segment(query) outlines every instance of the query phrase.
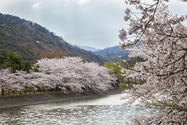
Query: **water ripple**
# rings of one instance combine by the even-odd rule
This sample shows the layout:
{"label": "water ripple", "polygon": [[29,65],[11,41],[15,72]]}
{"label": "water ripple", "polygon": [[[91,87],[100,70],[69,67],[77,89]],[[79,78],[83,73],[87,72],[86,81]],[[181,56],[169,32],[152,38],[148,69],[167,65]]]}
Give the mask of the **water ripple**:
{"label": "water ripple", "polygon": [[[128,122],[130,118],[131,118],[135,115],[148,115],[149,109],[137,109],[136,106],[132,106],[127,108],[122,105],[110,105],[112,104],[106,105],[102,105],[100,104],[96,105],[98,100],[96,99],[93,99],[89,100],[73,101],[65,102],[53,103],[38,105],[29,106],[13,108],[4,109],[0,109],[0,124],[5,125],[122,125],[129,124]],[[106,97],[102,100],[106,103]],[[101,98],[98,102],[102,102]],[[115,97],[113,96],[112,96],[113,99]],[[107,98],[111,98],[112,97],[107,97]]]}

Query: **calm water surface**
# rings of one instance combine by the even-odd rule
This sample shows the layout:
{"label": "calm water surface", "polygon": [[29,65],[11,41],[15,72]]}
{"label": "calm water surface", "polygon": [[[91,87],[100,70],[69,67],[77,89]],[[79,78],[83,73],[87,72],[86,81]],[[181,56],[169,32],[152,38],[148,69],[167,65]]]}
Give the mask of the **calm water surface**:
{"label": "calm water surface", "polygon": [[127,108],[122,105],[123,104],[125,100],[120,100],[120,97],[124,96],[123,95],[123,94],[118,94],[114,95],[111,95],[100,98],[88,99],[82,100],[78,100],[62,102],[44,104],[28,106],[12,108],[2,109],[0,109],[0,125],[130,125],[129,120],[131,118],[135,115],[150,115],[150,110],[142,110],[138,109],[135,105],[132,106]]}

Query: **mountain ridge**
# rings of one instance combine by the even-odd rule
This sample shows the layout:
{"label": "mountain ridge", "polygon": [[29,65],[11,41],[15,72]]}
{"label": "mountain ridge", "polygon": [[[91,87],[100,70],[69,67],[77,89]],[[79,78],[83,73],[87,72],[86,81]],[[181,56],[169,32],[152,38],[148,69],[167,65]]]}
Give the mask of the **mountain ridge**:
{"label": "mountain ridge", "polygon": [[111,58],[115,61],[118,60],[119,56],[126,60],[127,58],[128,60],[129,51],[127,50],[122,50],[117,44],[116,46],[110,47],[104,48],[106,49],[96,51],[94,52],[95,54],[103,57],[109,60],[110,61],[111,61],[109,57],[108,58],[108,54],[109,54]]}
{"label": "mountain ridge", "polygon": [[82,49],[93,52],[100,50],[94,47],[88,46],[84,46],[78,45],[78,47],[80,47]]}
{"label": "mountain ridge", "polygon": [[8,14],[4,14],[0,13],[0,55],[4,55],[5,57],[8,52],[13,52],[17,55],[21,55],[23,59],[24,60],[28,60],[33,62],[38,58],[36,58],[41,52],[46,50],[50,51],[59,50],[57,51],[62,51],[62,50],[68,53],[68,56],[77,56],[81,57],[86,60],[84,61],[92,62],[96,62],[100,64],[101,66],[107,60],[100,56],[96,55],[92,52],[81,49],[78,47],[67,42],[61,37],[56,35],[52,32],[50,32],[47,28],[43,27],[40,25],[31,21],[26,20],[19,17],[10,15]]}

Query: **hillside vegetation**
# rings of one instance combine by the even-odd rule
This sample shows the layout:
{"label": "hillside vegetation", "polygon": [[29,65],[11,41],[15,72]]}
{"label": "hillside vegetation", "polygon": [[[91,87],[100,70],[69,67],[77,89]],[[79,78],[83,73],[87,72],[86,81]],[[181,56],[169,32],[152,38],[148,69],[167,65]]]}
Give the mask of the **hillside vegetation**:
{"label": "hillside vegetation", "polygon": [[0,55],[2,55],[6,56],[8,52],[13,52],[17,55],[21,55],[22,59],[24,60],[28,60],[34,63],[36,59],[40,59],[43,52],[48,51],[54,52],[58,52],[58,51],[66,53],[65,55],[72,56],[77,56],[81,57],[87,61],[92,62],[93,61],[103,65],[106,60],[102,57],[101,56],[97,56],[93,53],[79,48],[65,41],[63,38],[56,35],[52,32],[51,32],[47,29],[36,23],[31,22],[24,19],[21,19],[18,17],[6,14],[1,14],[0,12]]}

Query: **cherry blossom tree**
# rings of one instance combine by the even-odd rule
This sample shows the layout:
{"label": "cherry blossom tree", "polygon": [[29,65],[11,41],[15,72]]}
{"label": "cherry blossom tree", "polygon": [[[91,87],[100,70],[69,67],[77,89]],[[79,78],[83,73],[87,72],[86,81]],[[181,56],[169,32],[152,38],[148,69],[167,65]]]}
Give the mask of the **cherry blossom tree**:
{"label": "cherry blossom tree", "polygon": [[116,78],[109,75],[108,69],[98,65],[97,63],[91,63],[83,62],[81,58],[75,57],[66,57],[62,58],[57,58],[49,59],[45,58],[38,61],[35,65],[36,65],[38,69],[37,70],[38,72],[31,71],[27,72],[23,71],[15,71],[15,73],[11,73],[11,69],[1,69],[0,72],[0,86],[2,90],[2,95],[4,94],[4,90],[6,89],[17,90],[23,90],[25,87],[25,92],[28,87],[31,87],[35,89],[35,90],[47,87],[50,88],[57,89],[55,88],[60,88],[64,91],[66,91],[68,87],[70,89],[73,91],[79,92],[83,92],[84,89],[91,89],[95,91],[96,92],[100,92],[105,91],[112,88],[112,84],[114,84],[116,80]]}
{"label": "cherry blossom tree", "polygon": [[97,92],[104,91],[105,91],[110,88],[112,88],[112,84],[115,83],[115,78],[109,75],[107,69],[95,63],[92,63],[82,62],[82,59],[78,57],[66,57],[62,58],[58,58],[50,59],[45,58],[38,61],[35,65],[39,65],[40,66],[39,71],[43,74],[36,75],[36,78],[33,84],[37,85],[41,87],[46,86],[53,88],[60,87],[63,91],[67,87],[71,88],[73,91],[82,92],[84,88],[85,89],[91,89]]}
{"label": "cherry blossom tree", "polygon": [[13,73],[11,73],[10,69],[1,69],[0,72],[0,85],[2,92],[1,90],[1,95],[4,95],[4,90],[6,89],[17,90],[21,90],[22,88],[22,87],[18,85],[20,84],[16,84],[19,82],[20,78]]}
{"label": "cherry blossom tree", "polygon": [[20,86],[22,89],[25,89],[25,94],[28,87],[30,87],[35,89],[35,90],[39,89],[36,87],[38,86],[38,82],[35,81],[41,80],[46,81],[44,80],[45,76],[44,78],[45,75],[42,73],[34,72],[31,70],[30,69],[29,73],[24,71],[16,71],[15,75],[17,76],[17,82],[16,84]]}
{"label": "cherry blossom tree", "polygon": [[[125,14],[124,20],[129,22],[129,26],[128,30],[122,29],[120,32],[119,37],[122,41],[118,44],[122,49],[126,49],[130,47],[130,57],[141,57],[145,59],[145,62],[138,63],[132,68],[128,67],[124,67],[123,71],[125,76],[131,77],[135,77],[143,80],[146,82],[142,85],[135,85],[134,88],[129,91],[129,95],[123,98],[125,99],[130,98],[126,105],[131,105],[137,98],[146,107],[155,108],[159,110],[156,114],[150,117],[146,117],[140,116],[133,119],[134,124],[142,125],[149,124],[173,124],[182,125],[187,124],[187,28],[184,24],[184,21],[187,20],[187,15],[183,15],[179,17],[170,13],[167,7],[164,3],[165,0],[155,0],[143,3],[143,1],[137,0],[126,0],[125,3],[130,5],[134,5],[140,13],[137,15],[127,8]],[[134,46],[139,42],[143,42],[143,45],[138,48]],[[130,38],[131,35],[134,38]]]}

